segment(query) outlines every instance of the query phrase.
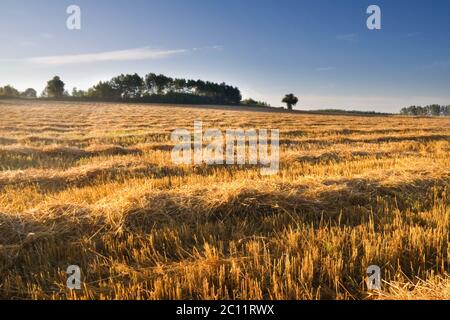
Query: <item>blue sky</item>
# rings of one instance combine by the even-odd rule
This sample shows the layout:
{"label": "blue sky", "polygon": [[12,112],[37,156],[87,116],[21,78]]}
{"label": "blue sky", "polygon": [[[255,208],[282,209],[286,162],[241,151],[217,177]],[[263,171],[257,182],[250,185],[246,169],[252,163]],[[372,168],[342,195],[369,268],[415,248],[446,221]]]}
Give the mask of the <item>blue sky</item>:
{"label": "blue sky", "polygon": [[[244,96],[267,101],[276,106],[280,106],[283,95],[292,91],[300,97],[298,109],[339,108],[395,112],[410,104],[450,103],[450,0],[392,0],[388,1],[342,0],[226,0],[95,0],[0,0],[0,57],[0,85],[10,84],[20,89],[32,87],[42,91],[46,80],[57,74],[61,76],[70,90],[74,86],[85,89],[97,82],[121,73],[163,73],[170,76],[209,80],[237,85],[243,92]],[[80,5],[82,12],[82,30],[72,32],[66,28],[66,8],[72,4]],[[382,11],[382,30],[368,30],[366,26],[366,8],[372,4],[379,5]]]}

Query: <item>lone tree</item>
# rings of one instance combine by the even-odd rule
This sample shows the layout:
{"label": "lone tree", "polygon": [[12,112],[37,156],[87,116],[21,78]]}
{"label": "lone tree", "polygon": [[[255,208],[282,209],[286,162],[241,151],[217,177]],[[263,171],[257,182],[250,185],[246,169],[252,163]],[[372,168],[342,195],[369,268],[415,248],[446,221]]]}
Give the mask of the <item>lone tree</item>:
{"label": "lone tree", "polygon": [[49,97],[60,98],[64,95],[64,91],[65,83],[61,80],[59,76],[55,76],[53,79],[47,82],[47,86],[45,90],[45,91],[48,96]]}
{"label": "lone tree", "polygon": [[287,94],[282,101],[282,102],[286,104],[288,109],[291,110],[293,109],[293,105],[294,107],[298,102],[299,101],[297,97],[294,94],[290,93],[292,94]]}

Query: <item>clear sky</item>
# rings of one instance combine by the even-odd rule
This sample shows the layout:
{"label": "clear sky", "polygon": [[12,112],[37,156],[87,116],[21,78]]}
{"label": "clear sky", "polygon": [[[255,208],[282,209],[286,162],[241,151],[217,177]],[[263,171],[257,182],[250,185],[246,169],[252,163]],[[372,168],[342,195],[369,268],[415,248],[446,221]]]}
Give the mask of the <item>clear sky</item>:
{"label": "clear sky", "polygon": [[[298,109],[339,108],[396,112],[402,107],[413,104],[450,103],[450,0],[307,0],[125,0],[0,0],[0,86],[10,84],[22,90],[31,86],[41,91],[48,79],[57,74],[65,81],[69,90],[75,86],[81,89],[86,89],[100,80],[106,80],[119,73],[162,73],[173,77],[198,78],[237,85],[243,92],[244,96],[267,101],[276,106],[280,106],[283,95],[292,92],[300,97]],[[81,30],[71,31],[66,28],[66,8],[72,4],[80,5],[82,11]],[[382,11],[382,30],[370,30],[366,27],[367,7],[372,4],[379,5]]]}

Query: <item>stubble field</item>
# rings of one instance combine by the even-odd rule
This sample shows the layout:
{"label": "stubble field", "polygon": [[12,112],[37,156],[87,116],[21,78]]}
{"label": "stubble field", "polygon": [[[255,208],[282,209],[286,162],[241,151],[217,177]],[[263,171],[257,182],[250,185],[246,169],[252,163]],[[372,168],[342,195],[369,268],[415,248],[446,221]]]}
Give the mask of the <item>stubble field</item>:
{"label": "stubble field", "polygon": [[[365,299],[450,298],[450,197],[450,118],[362,117],[253,112],[213,109],[114,104],[22,102],[2,101],[0,105],[0,298],[9,299]],[[259,166],[180,166],[172,163],[170,133],[177,128],[192,129],[194,120],[202,120],[204,127],[280,129],[280,172],[273,176],[261,176]],[[366,267],[378,264],[382,270],[382,291],[366,292]],[[69,265],[79,265],[82,271],[83,288],[78,291],[68,291],[66,270]]]}

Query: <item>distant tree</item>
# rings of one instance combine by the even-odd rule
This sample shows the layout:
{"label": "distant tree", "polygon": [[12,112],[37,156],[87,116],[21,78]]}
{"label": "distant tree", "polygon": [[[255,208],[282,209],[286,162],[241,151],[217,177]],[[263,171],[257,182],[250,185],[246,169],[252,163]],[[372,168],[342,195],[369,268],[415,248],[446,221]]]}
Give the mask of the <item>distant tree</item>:
{"label": "distant tree", "polygon": [[404,108],[401,110],[401,114],[406,115],[415,115],[413,116],[422,115],[426,115],[428,114],[428,110],[426,107],[418,106],[413,106],[415,105],[408,107]]}
{"label": "distant tree", "polygon": [[429,114],[429,112],[427,108],[428,107],[416,106],[414,112],[415,115],[420,115],[425,116]]}
{"label": "distant tree", "polygon": [[409,115],[409,108],[405,107],[401,109],[400,112],[401,115]]}
{"label": "distant tree", "polygon": [[114,89],[119,91],[123,99],[127,99],[140,98],[142,95],[144,87],[144,80],[137,74],[129,75],[131,74],[123,75],[116,77],[111,80],[111,84]]}
{"label": "distant tree", "polygon": [[441,106],[436,104],[432,104],[434,105],[427,106],[428,110],[429,110],[429,114],[433,116],[440,116],[441,112]]}
{"label": "distant tree", "polygon": [[20,94],[18,90],[13,87],[9,85],[7,85],[1,88],[0,86],[0,96],[8,97],[11,98],[15,98],[20,96]]}
{"label": "distant tree", "polygon": [[185,92],[187,88],[187,81],[184,79],[174,79],[173,84],[173,86],[176,92]]}
{"label": "distant tree", "polygon": [[144,89],[144,79],[137,74],[136,73],[132,75],[126,75],[124,79],[126,91],[123,93],[125,98],[131,99],[135,98],[139,98],[142,96]]}
{"label": "distant tree", "polygon": [[187,80],[187,91],[190,93],[195,94],[196,86],[197,82],[194,80]]}
{"label": "distant tree", "polygon": [[29,88],[27,89],[23,92],[21,94],[22,97],[29,98],[36,98],[37,96],[37,92],[36,90],[32,88]]}
{"label": "distant tree", "polygon": [[249,98],[247,99],[242,101],[241,104],[246,105],[257,105],[258,103],[257,101],[251,98]]}
{"label": "distant tree", "polygon": [[293,105],[294,107],[298,102],[299,100],[294,94],[290,93],[292,94],[288,94],[283,98],[282,102],[286,104],[288,109],[291,110],[293,109]]}
{"label": "distant tree", "polygon": [[242,100],[241,103],[242,105],[251,106],[256,106],[269,107],[269,104],[265,102],[261,101],[257,101],[251,98],[247,98],[249,99]]}
{"label": "distant tree", "polygon": [[420,106],[414,106],[415,105],[405,108],[405,113],[403,114],[410,115],[418,115],[422,114],[426,112],[426,110]]}
{"label": "distant tree", "polygon": [[240,103],[242,99],[242,95],[240,91],[237,87],[227,86],[224,87],[225,91],[225,94],[224,92],[225,98],[225,103],[228,104],[240,104]]}
{"label": "distant tree", "polygon": [[47,86],[43,95],[50,97],[56,98],[60,98],[64,96],[65,90],[64,91],[65,84],[60,78],[59,76],[55,76],[53,79],[47,82]]}
{"label": "distant tree", "polygon": [[153,73],[150,73],[145,76],[145,81],[144,79],[145,85],[145,90],[147,95],[151,95],[157,93],[156,82],[157,75]]}
{"label": "distant tree", "polygon": [[450,116],[450,105],[446,105],[448,106],[444,106],[443,105],[442,110],[443,108],[442,113],[444,116]]}
{"label": "distant tree", "polygon": [[155,80],[155,85],[156,91],[158,94],[162,94],[170,87],[173,82],[173,79],[165,76],[161,74],[157,76],[156,76],[154,80]]}
{"label": "distant tree", "polygon": [[72,97],[78,98],[82,98],[87,96],[87,92],[83,90],[78,90],[75,86],[72,91]]}
{"label": "distant tree", "polygon": [[121,97],[122,92],[119,89],[115,88],[111,82],[104,82],[100,81],[99,83],[88,90],[87,95],[89,97],[97,98],[98,99],[111,101],[114,100],[119,100],[122,96]]}

